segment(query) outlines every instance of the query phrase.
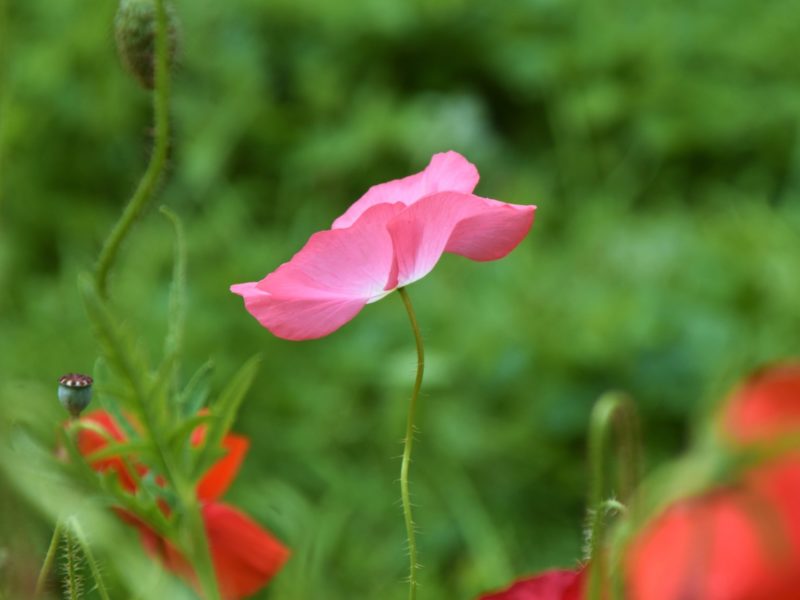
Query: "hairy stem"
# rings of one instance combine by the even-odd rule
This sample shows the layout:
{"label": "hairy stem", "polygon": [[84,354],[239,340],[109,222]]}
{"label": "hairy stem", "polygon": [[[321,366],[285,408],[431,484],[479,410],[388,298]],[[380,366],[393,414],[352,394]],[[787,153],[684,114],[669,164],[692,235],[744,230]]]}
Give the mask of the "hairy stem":
{"label": "hairy stem", "polygon": [[83,580],[79,569],[81,568],[79,551],[68,528],[64,530],[64,568],[66,576],[64,582],[64,593],[68,600],[81,600],[83,593]]}
{"label": "hairy stem", "polygon": [[71,517],[69,524],[70,528],[90,568],[95,584],[94,586],[102,600],[111,600],[108,592],[98,563],[95,558],[85,534],[80,523],[76,517]]}
{"label": "hairy stem", "polygon": [[415,524],[413,519],[409,488],[409,471],[415,431],[414,423],[419,394],[424,374],[424,347],[419,327],[410,298],[405,289],[401,287],[398,291],[406,308],[416,343],[417,357],[417,369],[415,381],[409,405],[400,479],[403,512],[407,532],[410,567],[409,572],[409,600],[415,600],[418,585],[417,578],[418,566],[415,532]]}
{"label": "hairy stem", "polygon": [[170,131],[169,124],[169,108],[170,82],[168,56],[168,24],[164,0],[155,0],[157,24],[155,42],[155,75],[153,95],[155,138],[153,150],[146,170],[120,218],[110,233],[102,248],[96,265],[95,282],[101,297],[108,298],[108,278],[115,262],[121,245],[134,224],[151,201],[164,173],[167,161]]}
{"label": "hairy stem", "polygon": [[618,440],[618,469],[619,487],[623,503],[628,503],[640,476],[640,464],[638,430],[638,423],[633,402],[627,395],[617,392],[609,392],[601,397],[592,410],[589,434],[589,459],[591,471],[591,481],[589,507],[591,517],[590,536],[590,561],[591,569],[587,600],[602,600],[604,581],[608,580],[606,553],[602,543],[605,537],[606,518],[609,507],[619,513],[622,505],[615,501],[609,501],[605,499],[606,489],[607,445],[610,438],[610,430],[616,429]]}
{"label": "hairy stem", "polygon": [[61,520],[58,520],[55,525],[49,546],[43,563],[37,578],[34,594],[35,598],[40,596],[44,589],[47,578],[51,570],[57,553],[58,547],[62,532],[62,525]]}

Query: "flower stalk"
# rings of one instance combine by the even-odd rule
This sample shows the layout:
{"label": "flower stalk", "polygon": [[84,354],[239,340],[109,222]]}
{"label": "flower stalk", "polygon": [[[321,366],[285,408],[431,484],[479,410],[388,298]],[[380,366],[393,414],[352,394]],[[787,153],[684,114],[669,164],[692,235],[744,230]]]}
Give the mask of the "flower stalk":
{"label": "flower stalk", "polygon": [[400,477],[402,504],[408,542],[409,562],[409,600],[415,600],[418,586],[417,575],[419,567],[417,555],[415,524],[413,518],[409,487],[409,474],[415,429],[414,424],[419,395],[424,373],[424,348],[421,334],[411,300],[405,288],[399,287],[398,291],[408,314],[410,323],[415,339],[417,355],[417,370],[409,406]]}
{"label": "flower stalk", "polygon": [[[638,432],[638,422],[634,405],[629,396],[619,392],[610,392],[603,395],[594,406],[590,419],[589,440],[589,457],[591,476],[589,503],[590,525],[589,558],[591,567],[588,585],[588,600],[600,600],[603,596],[603,583],[608,580],[606,553],[603,543],[605,537],[606,519],[609,511],[630,513],[630,500],[640,476],[640,444]],[[618,486],[621,502],[606,499],[607,484],[608,447],[612,430],[616,430],[617,444],[617,464]]]}
{"label": "flower stalk", "polygon": [[95,273],[95,283],[100,294],[104,299],[108,297],[108,278],[116,260],[121,245],[135,223],[153,198],[156,190],[163,177],[167,161],[170,134],[169,113],[170,84],[169,61],[168,18],[164,0],[154,0],[156,11],[155,60],[155,83],[153,93],[153,100],[155,135],[154,147],[146,170],[120,218],[104,243],[97,262]]}
{"label": "flower stalk", "polygon": [[34,592],[34,598],[38,598],[42,593],[46,584],[47,579],[54,563],[62,533],[62,523],[60,519],[55,524],[47,552],[36,581]]}

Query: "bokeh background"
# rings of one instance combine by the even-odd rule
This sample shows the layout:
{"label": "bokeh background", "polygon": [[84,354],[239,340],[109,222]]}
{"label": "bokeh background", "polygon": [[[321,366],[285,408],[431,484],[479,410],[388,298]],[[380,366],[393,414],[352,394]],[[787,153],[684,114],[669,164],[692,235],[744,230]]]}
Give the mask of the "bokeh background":
{"label": "bokeh background", "polygon": [[[430,353],[412,477],[424,567],[421,598],[469,598],[535,569],[572,565],[581,557],[587,472],[584,456],[588,413],[598,395],[611,388],[629,390],[642,410],[649,468],[680,452],[713,402],[751,366],[799,351],[800,315],[800,63],[797,59],[800,6],[795,0],[657,0],[507,0],[497,3],[457,0],[233,0],[178,3],[183,51],[173,90],[174,145],[168,182],[159,199],[184,218],[189,242],[189,314],[186,372],[213,358],[218,388],[250,354],[263,353],[263,368],[235,427],[252,438],[252,452],[228,497],[273,530],[294,552],[291,562],[261,597],[281,600],[404,599],[405,546],[397,480],[406,405],[415,365],[413,342],[399,297],[387,297],[329,338],[300,344],[278,340],[256,324],[227,286],[259,278],[289,258],[315,230],[324,228],[370,185],[421,170],[435,151],[457,149],[482,171],[479,194],[540,207],[531,236],[504,261],[482,264],[446,256],[431,276],[410,288]],[[0,473],[0,596],[36,571],[48,542],[58,498],[39,498],[25,476],[31,452],[52,447],[62,414],[55,398],[56,378],[66,371],[91,371],[97,353],[76,287],[76,274],[87,269],[145,166],[151,138],[149,98],[118,65],[111,29],[116,2],[1,0],[0,8]],[[156,357],[165,328],[173,239],[168,221],[152,210],[128,242],[113,280],[114,302]],[[126,590],[119,556],[99,556],[119,597],[147,598],[147,588]]]}

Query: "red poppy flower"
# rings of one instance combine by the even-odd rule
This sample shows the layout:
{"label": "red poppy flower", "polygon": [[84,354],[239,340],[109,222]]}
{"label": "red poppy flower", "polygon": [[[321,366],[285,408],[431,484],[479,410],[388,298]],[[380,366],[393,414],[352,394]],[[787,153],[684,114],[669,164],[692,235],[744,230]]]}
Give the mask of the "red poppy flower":
{"label": "red poppy flower", "polygon": [[743,442],[751,442],[762,441],[800,429],[800,363],[783,363],[759,370],[734,392],[724,406],[723,421],[725,430],[736,439]]}
{"label": "red poppy flower", "polygon": [[633,600],[796,600],[800,595],[800,461],[791,458],[750,471],[739,486],[720,489],[673,504],[640,534],[629,549],[627,562],[628,578],[628,599]]}
{"label": "red poppy flower", "polygon": [[[633,542],[627,552],[628,597],[632,600],[797,600],[800,596],[800,458],[793,454],[754,468],[743,474],[738,484],[719,488],[704,494],[674,503],[644,529]],[[800,430],[800,365],[785,364],[756,373],[733,393],[723,408],[723,427],[732,438],[742,443],[763,442],[780,435]]]}
{"label": "red poppy flower", "polygon": [[372,187],[326,230],[316,233],[294,257],[260,281],[233,285],[230,290],[243,297],[247,310],[265,327],[277,336],[292,340],[314,339],[327,335],[351,320],[369,303],[377,301],[396,289],[421,279],[432,270],[444,252],[454,253],[476,261],[488,261],[502,258],[520,243],[532,225],[536,206],[511,204],[477,196],[472,193],[479,180],[478,170],[461,155],[453,151],[434,155],[429,164],[422,172]]}
{"label": "red poppy flower", "polygon": [[[229,505],[216,501],[222,496],[234,479],[249,446],[248,438],[229,433],[221,443],[227,452],[206,473],[197,486],[197,496],[203,503],[202,514],[220,592],[224,600],[237,600],[251,595],[260,589],[278,572],[289,556],[288,550],[269,533],[244,514]],[[139,528],[145,548],[160,559],[166,568],[194,584],[194,574],[190,565],[174,546],[137,520],[126,517],[126,521],[131,522]],[[112,457],[89,462],[98,471],[115,471],[125,489],[135,492],[135,480],[121,457]],[[114,418],[105,411],[94,411],[82,417],[81,421],[90,422],[104,430],[108,436],[118,441],[125,441],[125,435]],[[85,457],[106,446],[107,438],[92,429],[81,429],[78,438],[78,449]],[[192,433],[191,442],[196,445],[202,443],[206,429],[200,426]],[[130,457],[127,465],[134,465],[141,475],[147,470]]]}
{"label": "red poppy flower", "polygon": [[[110,414],[101,410],[96,410],[84,415],[80,420],[85,423],[91,423],[105,432],[105,436],[98,432],[87,429],[81,429],[77,440],[78,449],[83,456],[88,456],[106,446],[109,438],[118,442],[122,442],[126,439],[122,430],[114,417]],[[131,492],[135,491],[136,486],[132,475],[125,464],[125,459],[130,459],[129,464],[136,464],[133,457],[112,456],[107,458],[90,461],[90,467],[99,472],[113,471],[118,477],[123,488]],[[140,476],[147,470],[137,466]]]}
{"label": "red poppy flower", "polygon": [[506,590],[482,596],[479,600],[580,600],[583,596],[586,578],[584,569],[577,570],[550,570],[529,578],[519,580]]}

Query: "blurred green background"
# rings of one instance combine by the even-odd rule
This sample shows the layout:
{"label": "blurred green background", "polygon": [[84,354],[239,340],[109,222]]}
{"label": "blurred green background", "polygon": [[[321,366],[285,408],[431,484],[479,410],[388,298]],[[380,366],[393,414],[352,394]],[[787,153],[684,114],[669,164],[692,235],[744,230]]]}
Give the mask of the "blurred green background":
{"label": "blurred green background", "polygon": [[[431,275],[411,288],[430,354],[412,477],[423,562],[421,599],[470,599],[519,575],[553,565],[571,566],[581,556],[587,419],[593,400],[610,387],[631,391],[642,410],[650,466],[682,449],[704,409],[752,364],[797,353],[800,324],[800,67],[797,38],[800,6],[795,0],[659,0],[505,0],[498,4],[463,0],[235,0],[180,2],[183,56],[174,80],[174,147],[168,182],[160,198],[183,218],[188,232],[190,292],[186,371],[213,357],[219,387],[248,356],[261,351],[266,360],[235,428],[252,437],[252,452],[228,497],[274,531],[295,553],[283,573],[258,597],[282,600],[404,599],[405,545],[397,482],[406,404],[415,365],[413,341],[400,300],[393,296],[368,307],[355,321],[326,339],[295,344],[274,338],[246,313],[228,285],[260,278],[298,250],[311,233],[327,226],[370,185],[421,170],[435,151],[459,150],[479,167],[481,195],[540,206],[531,236],[505,260],[482,265],[447,256]],[[88,268],[146,164],[151,134],[149,98],[118,65],[111,29],[116,2],[0,0],[0,453],[0,579],[10,595],[39,568],[59,498],[36,498],[30,444],[51,449],[62,413],[55,399],[56,378],[67,371],[90,372],[97,353],[75,284],[77,273]],[[126,246],[112,285],[116,305],[157,357],[165,327],[173,238],[168,221],[151,210]],[[119,556],[100,554],[117,597],[148,597],[147,588],[127,590]]]}

